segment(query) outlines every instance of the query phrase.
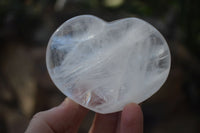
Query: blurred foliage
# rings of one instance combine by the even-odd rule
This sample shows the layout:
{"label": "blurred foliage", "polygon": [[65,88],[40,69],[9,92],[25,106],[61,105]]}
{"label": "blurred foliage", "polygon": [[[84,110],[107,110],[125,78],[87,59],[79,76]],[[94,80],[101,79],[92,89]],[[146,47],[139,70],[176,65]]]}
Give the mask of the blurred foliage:
{"label": "blurred foliage", "polygon": [[145,122],[145,132],[180,133],[187,133],[189,132],[196,133],[199,128],[199,116],[200,108],[199,104],[200,100],[200,86],[199,82],[200,76],[200,14],[200,0],[107,0],[0,0],[0,45],[2,46],[0,50],[0,132],[9,133],[22,132],[27,126],[29,117],[35,113],[42,110],[48,109],[58,104],[65,96],[56,89],[49,78],[46,68],[45,61],[45,49],[50,36],[60,24],[72,17],[83,14],[92,14],[108,21],[128,17],[138,17],[147,21],[156,27],[165,37],[169,45],[172,56],[172,68],[168,80],[163,87],[157,94],[150,98],[150,102],[143,102],[142,107],[144,112]]}
{"label": "blurred foliage", "polygon": [[[5,41],[10,39],[10,37],[17,39],[33,41],[32,37],[36,29],[40,27],[42,23],[46,23],[44,17],[47,16],[51,16],[53,20],[56,18],[55,15],[62,16],[62,14],[71,16],[86,13],[90,13],[106,15],[108,13],[115,15],[120,14],[127,14],[127,16],[151,17],[166,21],[162,19],[164,19],[169,11],[173,10],[176,17],[173,22],[181,33],[179,40],[183,42],[192,53],[200,57],[200,19],[199,15],[200,9],[199,10],[200,0],[150,0],[152,1],[146,0],[0,0],[0,26],[1,30],[0,35],[0,39]],[[68,12],[70,9],[71,12],[66,13],[66,8]],[[66,16],[65,20],[69,18]]]}

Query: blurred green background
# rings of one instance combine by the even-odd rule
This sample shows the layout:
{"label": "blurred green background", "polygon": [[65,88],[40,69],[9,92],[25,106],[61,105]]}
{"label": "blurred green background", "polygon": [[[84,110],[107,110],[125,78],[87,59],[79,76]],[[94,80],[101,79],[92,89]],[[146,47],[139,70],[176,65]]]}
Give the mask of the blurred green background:
{"label": "blurred green background", "polygon": [[[137,17],[145,20],[157,28],[165,37],[169,45],[172,56],[172,65],[168,80],[160,90],[149,99],[141,104],[144,114],[144,133],[200,133],[200,7],[200,0],[0,0],[0,91],[0,133],[17,133],[24,132],[30,119],[34,113],[51,108],[59,104],[65,97],[53,84],[48,75],[45,62],[45,51],[49,38],[59,25],[72,17],[83,14],[92,14],[108,21],[112,21],[118,19],[128,17]],[[79,133],[86,133],[93,119],[94,113],[90,112],[84,121],[80,129]]]}

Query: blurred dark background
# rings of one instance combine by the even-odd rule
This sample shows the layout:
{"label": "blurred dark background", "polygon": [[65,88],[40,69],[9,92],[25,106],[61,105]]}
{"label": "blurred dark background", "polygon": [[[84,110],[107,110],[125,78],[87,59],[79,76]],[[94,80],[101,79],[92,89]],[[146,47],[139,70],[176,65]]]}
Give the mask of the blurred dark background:
{"label": "blurred dark background", "polygon": [[[200,7],[200,0],[106,0],[0,0],[0,133],[17,133],[24,132],[30,119],[34,113],[51,108],[59,104],[65,97],[53,84],[48,75],[45,62],[45,51],[49,38],[59,25],[72,17],[83,14],[92,14],[108,21],[112,21],[120,18],[131,17],[138,17],[143,19],[155,26],[165,37],[169,45],[172,56],[172,65],[168,80],[160,90],[149,99],[141,104],[144,114],[144,133],[200,133]],[[86,133],[92,121],[94,113],[90,112],[84,121],[80,129],[80,133]]]}

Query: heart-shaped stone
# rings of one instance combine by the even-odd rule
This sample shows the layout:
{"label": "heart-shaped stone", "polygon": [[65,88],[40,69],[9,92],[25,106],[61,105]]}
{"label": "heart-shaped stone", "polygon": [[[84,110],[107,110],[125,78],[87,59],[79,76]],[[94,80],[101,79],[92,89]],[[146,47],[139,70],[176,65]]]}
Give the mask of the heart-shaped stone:
{"label": "heart-shaped stone", "polygon": [[91,15],[82,15],[73,18],[67,21],[58,28],[52,36],[48,44],[46,58],[48,71],[55,85],[66,95],[83,106],[96,112],[105,114],[115,112],[122,110],[125,105],[131,102],[139,103],[150,97],[152,95],[160,88],[165,81],[169,73],[171,60],[168,46],[162,35],[152,26],[148,23],[140,19],[134,18],[128,18],[115,21],[109,23]]}

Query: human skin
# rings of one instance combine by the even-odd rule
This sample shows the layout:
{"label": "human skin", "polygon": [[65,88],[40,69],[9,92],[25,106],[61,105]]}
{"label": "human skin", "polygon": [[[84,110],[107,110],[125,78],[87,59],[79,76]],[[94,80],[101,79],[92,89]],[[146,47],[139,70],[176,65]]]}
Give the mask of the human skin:
{"label": "human skin", "polygon": [[[88,112],[88,109],[85,108],[79,105],[68,98],[66,98],[60,105],[51,109],[46,111],[40,112],[34,115],[28,127],[25,132],[26,133],[77,133],[80,125],[82,121]],[[122,111],[120,112],[108,114],[100,114],[96,113],[95,117],[91,126],[89,133],[142,133],[143,131],[143,115],[140,106],[134,103],[129,103],[131,104],[126,105]]]}

